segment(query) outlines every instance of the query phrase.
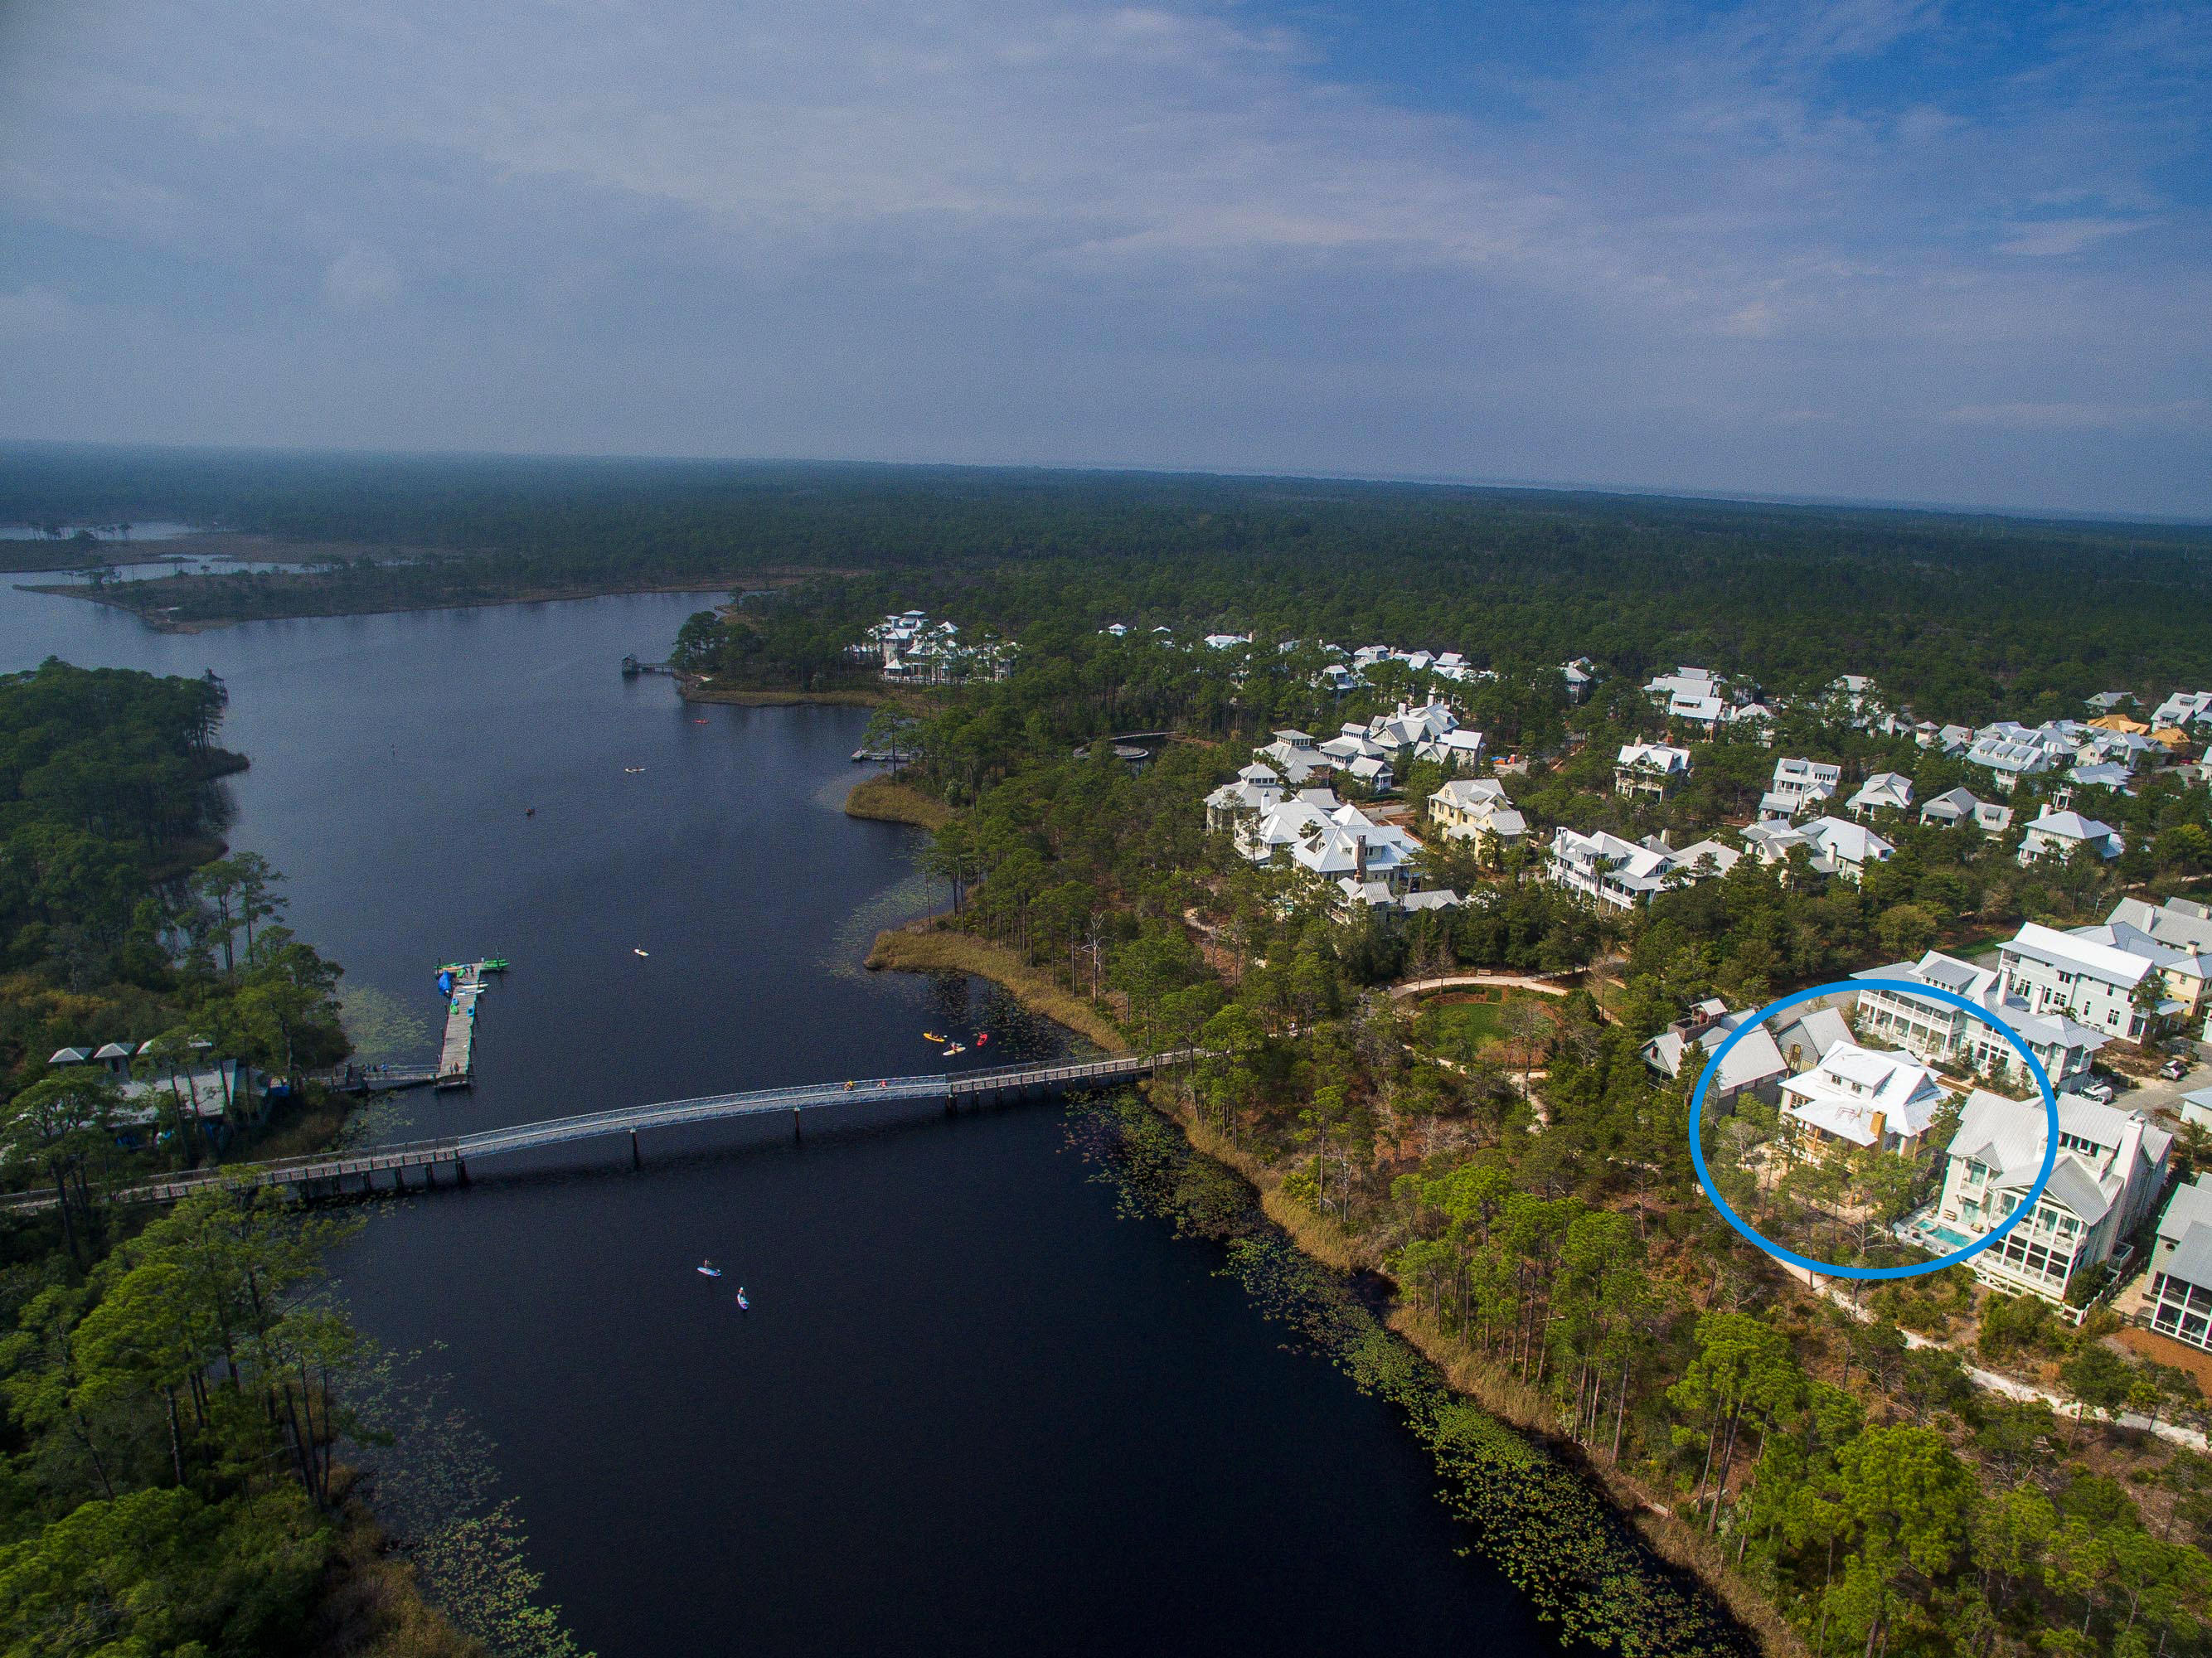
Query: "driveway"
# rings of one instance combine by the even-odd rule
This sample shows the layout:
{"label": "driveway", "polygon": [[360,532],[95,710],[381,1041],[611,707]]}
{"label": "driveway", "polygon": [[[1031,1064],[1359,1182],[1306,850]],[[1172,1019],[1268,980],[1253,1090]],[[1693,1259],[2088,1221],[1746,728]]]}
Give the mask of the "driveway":
{"label": "driveway", "polygon": [[2198,1060],[2184,1078],[2175,1082],[2155,1078],[2118,1094],[2113,1103],[2124,1109],[2141,1110],[2150,1115],[2164,1112],[2179,1118],[2180,1096],[2212,1087],[2212,1062],[2207,1062],[2205,1044],[2194,1044]]}

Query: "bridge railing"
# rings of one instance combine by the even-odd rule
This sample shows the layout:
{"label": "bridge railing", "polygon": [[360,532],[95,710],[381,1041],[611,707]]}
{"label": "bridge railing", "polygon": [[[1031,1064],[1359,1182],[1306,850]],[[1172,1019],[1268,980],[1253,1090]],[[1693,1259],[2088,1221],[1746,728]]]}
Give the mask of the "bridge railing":
{"label": "bridge railing", "polygon": [[666,1126],[774,1109],[778,1106],[945,1096],[948,1080],[943,1074],[818,1084],[701,1096],[549,1120],[483,1131],[462,1138],[461,1149],[465,1155],[483,1155],[624,1132],[635,1128]]}

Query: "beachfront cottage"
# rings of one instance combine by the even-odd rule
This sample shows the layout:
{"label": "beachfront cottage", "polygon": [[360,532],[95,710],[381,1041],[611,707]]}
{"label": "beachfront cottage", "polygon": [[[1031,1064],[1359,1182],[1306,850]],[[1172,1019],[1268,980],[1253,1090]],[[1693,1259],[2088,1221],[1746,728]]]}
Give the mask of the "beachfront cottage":
{"label": "beachfront cottage", "polygon": [[2212,1186],[2201,1178],[2177,1187],[2159,1222],[2148,1291],[2139,1321],[2152,1329],[2197,1347],[2212,1351]]}
{"label": "beachfront cottage", "polygon": [[[2023,1000],[2005,995],[2001,974],[1930,950],[1915,963],[1899,963],[1856,973],[1853,978],[1921,983],[1962,996],[2019,1034],[2057,1090],[2063,1090],[2087,1078],[2095,1054],[2109,1037],[2058,1012],[2037,1013]],[[2029,1079],[2017,1052],[1990,1022],[1940,999],[1869,986],[1857,993],[1856,1011],[1860,1029],[1932,1062],[1958,1065],[1985,1076],[2009,1079],[2025,1087]]]}
{"label": "beachfront cottage", "polygon": [[[2009,1291],[2031,1293],[2063,1305],[2068,1285],[2083,1272],[2127,1258],[2127,1239],[2154,1207],[2165,1181],[2172,1137],[2142,1116],[2072,1094],[2058,1098],[2059,1147],[2050,1182],[2033,1212],[1998,1244],[1977,1254],[1971,1263],[1981,1280]],[[2016,1101],[1977,1089],[1968,1096],[1947,1154],[1944,1183],[1933,1215],[1915,1219],[1932,1246],[1954,1251],[1990,1230],[2016,1209],[2039,1171],[2049,1130],[2042,1101]]]}
{"label": "beachfront cottage", "polygon": [[1689,776],[1692,764],[1687,750],[1662,744],[1631,743],[1621,746],[1617,759],[1615,776],[1616,793],[1625,795],[1648,794],[1655,798],[1663,797]]}
{"label": "beachfront cottage", "polygon": [[1848,1042],[1833,1046],[1811,1071],[1781,1081],[1782,1115],[1795,1151],[1818,1153],[1834,1149],[1877,1150],[1910,1157],[1917,1156],[1923,1139],[1948,1096],[1930,1072],[1903,1054],[1873,1051]]}

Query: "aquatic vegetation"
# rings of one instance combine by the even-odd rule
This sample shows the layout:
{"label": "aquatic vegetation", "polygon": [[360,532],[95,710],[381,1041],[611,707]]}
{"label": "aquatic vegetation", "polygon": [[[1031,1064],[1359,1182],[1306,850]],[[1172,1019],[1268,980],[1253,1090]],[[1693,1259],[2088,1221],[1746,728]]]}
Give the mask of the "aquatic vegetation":
{"label": "aquatic vegetation", "polygon": [[1717,1658],[1753,1652],[1756,1645],[1696,1583],[1658,1558],[1581,1472],[1535,1439],[1503,1423],[1451,1389],[1430,1362],[1384,1325],[1358,1283],[1304,1255],[1262,1214],[1255,1192],[1231,1169],[1194,1151],[1176,1127],[1126,1092],[1079,1103],[1070,1110],[1070,1137],[1117,1192],[1121,1213],[1168,1222],[1181,1235],[1212,1240],[1222,1247],[1222,1272],[1237,1279],[1262,1315],[1291,1329],[1297,1345],[1334,1363],[1362,1390],[1391,1401],[1436,1459],[1445,1502],[1472,1532],[1472,1546],[1570,1638],[1631,1658]]}

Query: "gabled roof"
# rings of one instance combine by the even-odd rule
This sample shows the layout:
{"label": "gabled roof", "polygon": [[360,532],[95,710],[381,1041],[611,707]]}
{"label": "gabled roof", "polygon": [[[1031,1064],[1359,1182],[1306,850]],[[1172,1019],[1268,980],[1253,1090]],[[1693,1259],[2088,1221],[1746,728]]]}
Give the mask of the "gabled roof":
{"label": "gabled roof", "polygon": [[2178,1240],[2192,1224],[2212,1227],[2212,1184],[2201,1176],[2189,1182],[2177,1185],[2158,1224],[2157,1233],[2161,1239]]}
{"label": "gabled roof", "polygon": [[2106,944],[2083,938],[2039,924],[2025,923],[2014,938],[2000,946],[2001,952],[2009,952],[2071,971],[2084,972],[2104,981],[2131,990],[2153,969],[2153,963]]}

